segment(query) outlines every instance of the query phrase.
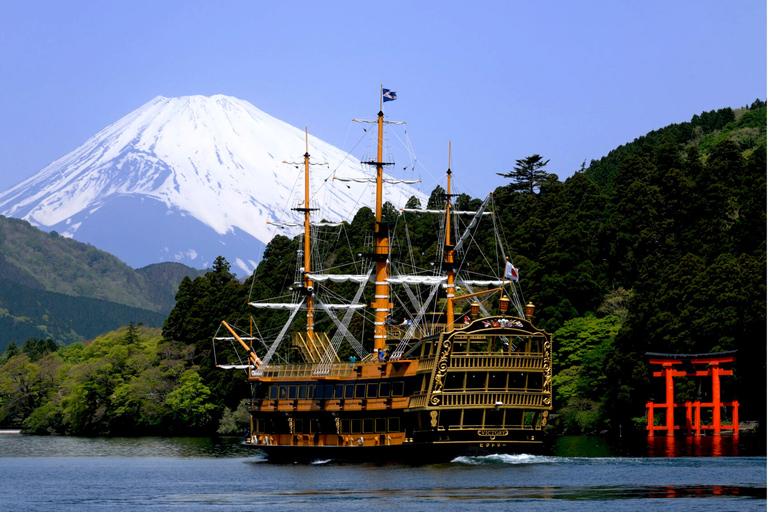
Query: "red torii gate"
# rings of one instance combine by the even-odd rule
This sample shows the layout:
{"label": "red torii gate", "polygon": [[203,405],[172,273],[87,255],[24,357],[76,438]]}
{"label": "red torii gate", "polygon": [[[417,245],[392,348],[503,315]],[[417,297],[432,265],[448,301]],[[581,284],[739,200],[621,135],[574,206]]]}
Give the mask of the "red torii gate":
{"label": "red torii gate", "polygon": [[[723,403],[720,396],[720,376],[732,376],[734,371],[723,369],[720,365],[734,362],[736,351],[706,354],[677,354],[647,353],[650,365],[661,365],[662,369],[653,373],[653,377],[665,377],[666,403],[656,405],[652,400],[646,404],[648,421],[647,428],[649,437],[653,437],[656,430],[665,430],[667,436],[674,436],[675,430],[682,427],[674,425],[674,408],[679,407],[686,407],[686,435],[701,436],[701,430],[712,430],[715,436],[720,436],[722,430],[732,430],[734,435],[738,435],[738,401]],[[703,403],[698,400],[692,402],[688,401],[683,404],[674,403],[674,392],[673,377],[701,377],[712,376],[712,402]],[[733,408],[731,425],[721,425],[721,409],[725,405]],[[666,409],[666,425],[654,426],[654,409]],[[712,425],[701,425],[701,407],[712,409]]]}

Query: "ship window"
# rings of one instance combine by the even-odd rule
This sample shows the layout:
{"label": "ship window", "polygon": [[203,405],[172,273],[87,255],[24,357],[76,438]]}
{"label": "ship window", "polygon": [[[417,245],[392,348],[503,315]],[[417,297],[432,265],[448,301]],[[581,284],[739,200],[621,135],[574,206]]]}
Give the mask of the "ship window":
{"label": "ship window", "polygon": [[373,433],[374,431],[374,420],[371,418],[367,418],[363,420],[363,433]]}
{"label": "ship window", "polygon": [[307,397],[307,385],[303,385],[298,387],[298,398],[301,399],[306,399]]}
{"label": "ship window", "polygon": [[281,385],[279,388],[279,397],[280,399],[284,399],[287,398],[287,393],[288,393],[286,385]]}
{"label": "ship window", "polygon": [[389,432],[399,432],[400,430],[400,418],[398,417],[391,417],[393,418],[388,418],[388,428]]}
{"label": "ship window", "polygon": [[525,388],[525,374],[519,372],[509,373],[509,389],[521,389]]}
{"label": "ship window", "polygon": [[472,340],[470,343],[470,353],[479,353],[487,351],[488,344],[488,340],[482,339],[484,340]]}
{"label": "ship window", "polygon": [[439,422],[440,426],[447,429],[453,427],[459,427],[461,422],[461,410],[444,410],[440,411]]}
{"label": "ship window", "polygon": [[339,384],[335,386],[334,398],[344,398],[344,386],[340,384]]}
{"label": "ship window", "polygon": [[367,398],[376,398],[377,396],[378,388],[378,384],[376,383],[369,383],[367,386]]}
{"label": "ship window", "polygon": [[466,389],[485,389],[487,373],[483,372],[473,372],[467,374]]}
{"label": "ship window", "polygon": [[507,410],[506,412],[505,427],[521,428],[523,417],[523,411],[519,410]]}
{"label": "ship window", "polygon": [[329,399],[333,398],[334,389],[334,385],[332,384],[326,384],[325,387],[325,399]]}
{"label": "ship window", "polygon": [[351,422],[351,433],[356,434],[357,434],[361,433],[361,420],[359,419],[352,419]]}
{"label": "ship window", "polygon": [[495,427],[499,427],[503,426],[503,409],[497,408],[492,409],[487,409],[485,412],[485,421],[484,423],[485,427],[493,426]]}
{"label": "ship window", "polygon": [[463,426],[466,427],[470,426],[475,427],[479,427],[482,425],[483,409],[468,409],[464,410],[463,421]]}
{"label": "ship window", "polygon": [[490,372],[488,378],[488,389],[506,389],[506,372]]}
{"label": "ship window", "polygon": [[273,400],[277,399],[278,395],[278,386],[270,386],[269,391],[269,397],[272,401]]}
{"label": "ship window", "polygon": [[310,400],[311,399],[314,397],[314,393],[315,387],[314,385],[309,385],[308,387],[307,396]]}
{"label": "ship window", "polygon": [[366,387],[365,384],[357,384],[355,390],[355,398],[365,398],[365,391]]}
{"label": "ship window", "polygon": [[303,428],[303,420],[299,419],[298,420],[294,420],[294,433],[299,434],[300,434],[304,433]]}
{"label": "ship window", "polygon": [[524,426],[529,427],[533,426],[535,418],[535,414],[534,412],[526,411],[524,417]]}
{"label": "ship window", "polygon": [[444,388],[447,390],[459,390],[463,389],[464,383],[464,379],[465,373],[461,372],[449,372],[446,378]]}
{"label": "ship window", "polygon": [[258,419],[254,421],[254,426],[256,434],[257,433],[264,433],[265,431],[265,424],[264,420],[263,420]]}
{"label": "ship window", "polygon": [[355,386],[351,384],[347,384],[345,388],[345,398],[349,399],[354,398],[354,390]]}
{"label": "ship window", "polygon": [[375,429],[376,433],[383,433],[387,431],[386,426],[386,418],[376,418],[375,421]]}
{"label": "ship window", "polygon": [[396,381],[392,383],[392,396],[395,397],[399,397],[403,396],[404,392],[404,382],[402,381]]}
{"label": "ship window", "polygon": [[318,433],[319,431],[319,424],[318,420],[312,419],[309,423],[309,433]]}
{"label": "ship window", "polygon": [[340,423],[340,433],[343,434],[349,434],[350,432],[350,420],[346,419],[342,419]]}
{"label": "ship window", "polygon": [[315,391],[314,398],[317,399],[322,399],[323,397],[323,386],[321,385],[319,385],[315,387]]}
{"label": "ship window", "polygon": [[291,399],[296,399],[297,395],[297,386],[289,386],[288,394],[288,398]]}
{"label": "ship window", "polygon": [[389,382],[381,382],[379,386],[379,396],[381,397],[385,397],[385,398],[390,396],[390,387],[391,387]]}

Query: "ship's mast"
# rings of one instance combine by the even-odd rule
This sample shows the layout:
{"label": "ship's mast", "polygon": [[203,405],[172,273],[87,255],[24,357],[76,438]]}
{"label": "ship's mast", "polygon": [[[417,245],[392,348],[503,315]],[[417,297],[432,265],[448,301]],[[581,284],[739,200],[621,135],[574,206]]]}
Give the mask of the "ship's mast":
{"label": "ship's mast", "polygon": [[308,152],[308,131],[305,127],[305,152],[304,156],[305,174],[304,227],[304,289],[307,294],[307,336],[309,340],[313,340],[314,334],[314,312],[313,289],[313,283],[309,276],[311,263],[310,226],[310,206],[309,208],[310,192],[309,161],[310,156]]}
{"label": "ship's mast", "polygon": [[[307,337],[310,341],[314,339],[314,297],[313,282],[309,276],[311,271],[311,245],[310,234],[311,227],[310,220],[310,212],[317,208],[310,208],[310,178],[309,174],[310,160],[310,156],[308,152],[308,131],[305,127],[305,152],[304,157],[305,191],[303,207],[292,208],[292,210],[304,213],[304,239],[302,277],[301,289],[306,297],[307,311]],[[289,162],[283,162],[295,165],[299,165],[297,163]]]}
{"label": "ship's mast", "polygon": [[375,209],[374,256],[376,264],[376,276],[374,301],[372,305],[374,312],[374,349],[378,350],[386,348],[386,320],[391,308],[388,278],[389,278],[389,256],[390,252],[388,234],[388,228],[382,224],[382,197],[383,169],[384,165],[383,158],[383,129],[384,125],[383,102],[383,85],[380,91],[380,110],[378,114],[378,135],[376,169],[376,204]]}
{"label": "ship's mast", "polygon": [[451,177],[452,173],[451,168],[451,143],[449,140],[449,160],[447,174],[446,211],[445,254],[445,262],[447,269],[447,283],[446,330],[452,332],[454,325],[454,318],[453,301],[455,293],[455,283],[454,260],[455,252],[454,247],[451,243]]}

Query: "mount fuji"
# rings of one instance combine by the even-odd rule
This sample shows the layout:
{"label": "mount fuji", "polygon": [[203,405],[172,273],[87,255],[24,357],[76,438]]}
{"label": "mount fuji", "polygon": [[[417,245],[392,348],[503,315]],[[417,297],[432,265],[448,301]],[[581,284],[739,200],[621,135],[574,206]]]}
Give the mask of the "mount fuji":
{"label": "mount fuji", "polygon": [[[81,146],[9,190],[0,193],[0,214],[23,219],[44,230],[52,230],[112,253],[134,268],[170,260],[206,269],[218,255],[224,255],[238,274],[251,273],[276,229],[267,223],[295,219],[289,207],[299,205],[292,197],[303,188],[303,166],[286,165],[283,161],[302,162],[305,145],[305,132],[264,113],[246,101],[222,95],[171,98],[157,97],[95,135]],[[356,158],[310,135],[308,143],[312,162],[329,163],[325,168],[311,170],[312,201],[323,207],[322,217],[328,220],[350,220],[358,208],[372,202],[371,186],[355,181],[335,186],[330,174],[358,179],[371,177]],[[424,193],[403,184],[389,188],[384,198],[398,205],[414,195],[425,203]]]}

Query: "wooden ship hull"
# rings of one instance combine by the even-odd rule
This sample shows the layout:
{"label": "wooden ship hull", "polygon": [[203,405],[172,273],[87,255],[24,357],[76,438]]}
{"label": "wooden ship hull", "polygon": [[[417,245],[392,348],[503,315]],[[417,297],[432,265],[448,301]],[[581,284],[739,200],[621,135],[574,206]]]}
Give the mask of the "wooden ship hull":
{"label": "wooden ship hull", "polygon": [[420,340],[406,357],[393,361],[368,361],[334,364],[326,377],[312,376],[314,365],[284,365],[266,368],[261,377],[250,377],[255,392],[251,403],[251,433],[245,444],[263,450],[274,461],[306,461],[318,459],[369,461],[446,461],[462,455],[482,455],[494,453],[529,453],[538,451],[551,407],[551,340],[549,334],[536,328],[527,320],[514,317],[497,316],[478,319],[452,331]]}

